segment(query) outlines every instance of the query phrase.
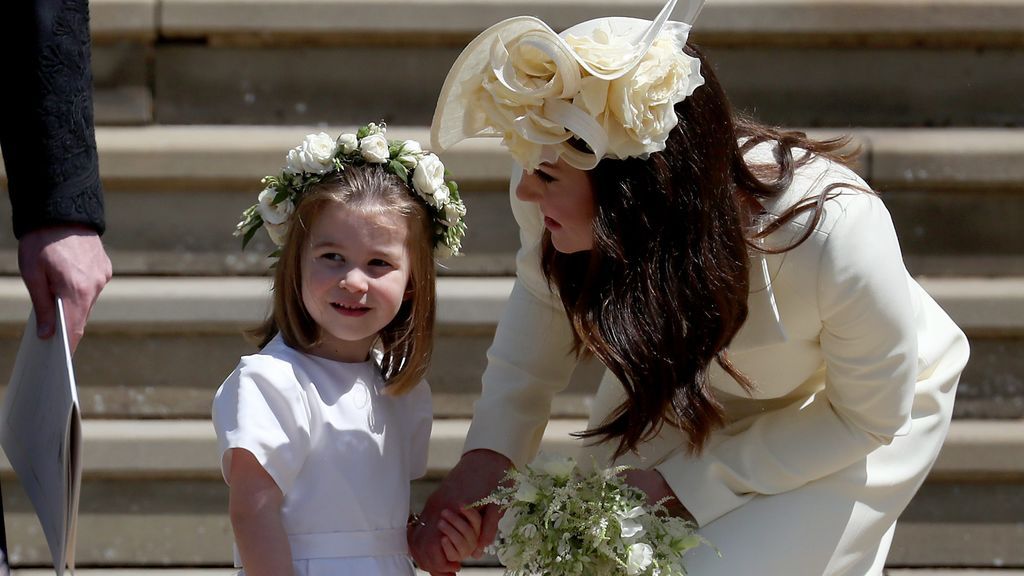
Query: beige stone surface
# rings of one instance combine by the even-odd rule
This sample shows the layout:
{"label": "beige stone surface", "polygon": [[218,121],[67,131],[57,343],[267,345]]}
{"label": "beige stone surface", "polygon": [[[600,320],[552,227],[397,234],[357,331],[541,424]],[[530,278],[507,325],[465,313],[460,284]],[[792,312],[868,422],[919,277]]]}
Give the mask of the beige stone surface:
{"label": "beige stone surface", "polygon": [[[175,330],[209,329],[216,332],[233,331],[261,320],[269,295],[269,279],[239,277],[203,278],[115,277],[100,296],[90,320],[91,330],[116,329],[128,327]],[[1024,277],[1004,278],[922,278],[921,284],[950,314],[957,323],[970,333],[1024,334]],[[513,284],[513,278],[456,278],[438,279],[438,323],[449,326],[490,326],[497,323]],[[27,315],[29,297],[19,278],[0,278],[0,327],[19,327]]]}
{"label": "beige stone surface", "polygon": [[[324,126],[299,126],[165,125],[130,127],[101,127],[96,130],[102,173],[106,181],[123,187],[120,182],[145,183],[197,183],[233,185],[235,190],[251,190],[261,176],[281,170],[285,151],[300,143],[305,134],[322,130],[334,135],[353,130],[354,125]],[[881,129],[854,128],[848,131],[871,161],[862,174],[871,182],[878,181],[887,185],[903,183],[919,186],[1004,186],[1017,189],[1024,188],[1024,128],[963,129],[953,128],[921,128]],[[458,179],[478,188],[481,183],[500,184],[506,181],[513,165],[497,139],[473,139],[459,144],[441,155],[447,167]],[[410,126],[391,126],[387,135],[394,139],[415,139],[427,144],[430,140],[427,128]],[[844,129],[809,129],[811,136],[828,137],[844,134]],[[0,162],[0,179],[5,174]]]}
{"label": "beige stone surface", "polygon": [[[441,0],[394,0],[387,2],[389,10],[375,9],[382,4],[363,0],[257,0],[163,0],[160,6],[161,30],[167,34],[193,34],[198,32],[333,33],[369,31],[472,34],[504,18],[525,14],[536,14],[558,31],[585,19],[605,15],[618,15],[651,19],[663,4],[660,0],[637,0],[626,4],[604,0],[564,0],[555,3],[538,1],[466,0],[456,2]],[[836,2],[817,0],[715,0],[708,3],[699,19],[699,30],[704,33],[725,35],[782,33],[881,34],[901,33],[933,36],[955,33],[1015,34],[1023,32],[1024,6],[1017,0],[990,1],[950,0],[926,2],[921,0]]]}
{"label": "beige stone surface", "polygon": [[931,186],[968,187],[977,189],[981,186],[1024,189],[1024,139],[1019,132],[999,129],[949,128],[938,130],[864,130],[860,133],[869,141],[872,158],[871,178],[873,183],[887,188]]}
{"label": "beige stone surface", "polygon": [[[209,420],[93,420],[83,421],[83,474],[85,478],[143,479],[148,478],[218,478],[219,474],[215,433]],[[993,479],[1024,481],[1024,421],[961,421],[956,420],[933,472],[936,481],[960,480],[983,481]],[[439,478],[459,460],[469,419],[437,419],[433,426],[428,462],[428,477]],[[572,455],[578,450],[580,441],[570,436],[571,432],[586,429],[586,421],[582,419],[553,419],[545,431],[541,449],[548,452]],[[11,475],[10,464],[3,457],[0,461],[0,470],[5,475]]]}
{"label": "beige stone surface", "polygon": [[90,30],[95,42],[134,40],[139,41],[151,41],[156,37],[159,0],[89,0],[90,16]]}

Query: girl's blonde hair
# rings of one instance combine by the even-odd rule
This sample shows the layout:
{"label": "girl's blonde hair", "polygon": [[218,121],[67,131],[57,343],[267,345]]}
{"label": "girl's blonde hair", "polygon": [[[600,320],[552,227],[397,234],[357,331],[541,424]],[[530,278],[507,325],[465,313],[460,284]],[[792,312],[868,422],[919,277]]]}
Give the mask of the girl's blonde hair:
{"label": "girl's blonde hair", "polygon": [[436,305],[435,273],[433,253],[433,224],[426,205],[396,176],[375,164],[347,169],[320,182],[303,195],[290,219],[292,223],[275,269],[272,313],[262,325],[248,333],[263,348],[278,332],[290,347],[306,352],[320,343],[323,331],[309,314],[302,300],[301,269],[302,254],[315,220],[325,206],[333,202],[357,209],[369,214],[400,214],[408,225],[407,246],[410,264],[408,295],[395,317],[379,334],[379,342],[384,354],[379,365],[389,394],[400,395],[412,389],[425,377],[431,359]]}

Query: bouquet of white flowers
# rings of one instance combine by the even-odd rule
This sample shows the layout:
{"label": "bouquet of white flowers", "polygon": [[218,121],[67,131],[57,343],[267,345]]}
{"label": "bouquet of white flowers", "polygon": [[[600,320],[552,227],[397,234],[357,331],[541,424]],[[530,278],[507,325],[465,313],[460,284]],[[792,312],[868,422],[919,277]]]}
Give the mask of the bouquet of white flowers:
{"label": "bouquet of white flowers", "polygon": [[682,556],[689,550],[705,542],[696,532],[693,523],[668,515],[662,501],[648,507],[643,492],[627,485],[620,474],[629,467],[619,467],[583,473],[572,458],[541,455],[522,471],[510,470],[499,489],[475,505],[497,504],[505,511],[498,525],[498,535],[491,549],[506,567],[506,576],[609,576],[625,574],[631,576],[685,576]]}

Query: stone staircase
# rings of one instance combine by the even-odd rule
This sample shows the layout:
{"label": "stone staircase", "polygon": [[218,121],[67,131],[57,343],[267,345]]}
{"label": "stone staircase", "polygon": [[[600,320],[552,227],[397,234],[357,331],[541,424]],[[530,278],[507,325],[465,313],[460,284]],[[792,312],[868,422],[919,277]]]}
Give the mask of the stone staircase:
{"label": "stone staircase", "polygon": [[[238,215],[256,197],[259,176],[279,170],[284,153],[314,127],[333,133],[369,120],[385,119],[391,136],[429,141],[427,127],[444,74],[464,44],[483,28],[509,15],[536,14],[558,29],[599,14],[650,16],[659,8],[657,0],[518,0],[92,0],[97,133],[108,206],[107,244],[117,275],[100,299],[75,360],[85,423],[85,463],[78,554],[81,565],[124,576],[148,573],[229,573],[231,534],[208,409],[214,391],[242,354],[252,351],[239,334],[267,313],[266,244],[241,252],[231,230]],[[771,123],[807,128],[817,136],[851,133],[864,152],[857,170],[878,189],[892,212],[909,268],[970,336],[973,356],[961,383],[953,429],[934,472],[904,515],[889,560],[892,576],[1008,576],[1024,566],[1024,185],[1024,0],[843,0],[709,0],[693,38],[707,49],[736,105]],[[506,199],[510,161],[494,141],[470,141],[443,157],[458,180],[471,213],[466,255],[441,270],[438,338],[432,383],[438,420],[432,437],[428,477],[413,487],[417,507],[458,457],[494,328],[511,286],[516,233]],[[15,242],[7,226],[0,229],[0,373],[9,372],[30,304],[16,271]],[[0,462],[12,558],[21,568],[42,565],[49,559],[38,525],[5,460]],[[545,441],[550,450],[572,450],[568,433],[581,428],[598,369],[587,364],[556,403]],[[0,221],[9,221],[9,206],[0,202]],[[945,566],[988,570],[934,571]],[[467,574],[498,574],[484,566]]]}

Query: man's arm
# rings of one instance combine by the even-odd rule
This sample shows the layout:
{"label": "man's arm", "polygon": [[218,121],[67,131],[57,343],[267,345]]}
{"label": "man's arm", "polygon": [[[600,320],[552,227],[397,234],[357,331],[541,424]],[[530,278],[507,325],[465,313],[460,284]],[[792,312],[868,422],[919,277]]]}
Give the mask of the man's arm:
{"label": "man's arm", "polygon": [[77,345],[94,302],[111,276],[111,266],[99,238],[105,229],[103,196],[99,176],[93,121],[88,0],[39,0],[0,3],[0,20],[10,24],[8,32],[0,36],[0,49],[5,54],[4,71],[8,86],[17,87],[5,93],[6,104],[0,108],[0,137],[12,206],[15,237],[19,238],[19,265],[37,315],[39,334],[44,337],[52,335],[55,322],[54,296],[64,298],[72,348]]}

